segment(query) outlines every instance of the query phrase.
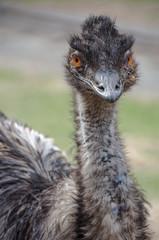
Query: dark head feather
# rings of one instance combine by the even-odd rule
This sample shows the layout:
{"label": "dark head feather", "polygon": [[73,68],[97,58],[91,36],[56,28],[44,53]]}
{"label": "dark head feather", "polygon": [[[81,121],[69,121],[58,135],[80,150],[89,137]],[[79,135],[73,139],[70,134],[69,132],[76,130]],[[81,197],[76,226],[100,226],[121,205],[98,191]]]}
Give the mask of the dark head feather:
{"label": "dark head feather", "polygon": [[124,53],[133,46],[134,40],[134,39],[131,35],[121,34],[118,31],[115,25],[115,22],[110,19],[109,17],[103,16],[91,16],[83,23],[82,28],[82,33],[79,35],[74,35],[70,37],[69,43],[72,49],[78,50],[85,54],[89,56],[88,58],[90,59],[95,56],[96,60],[99,54],[100,56],[100,52],[106,52],[108,56],[110,56],[111,60],[115,60],[118,59],[123,56]]}
{"label": "dark head feather", "polygon": [[[106,16],[92,16],[85,20],[85,22],[81,25],[82,30],[80,34],[75,34],[71,36],[69,41],[70,49],[67,60],[66,69],[67,79],[69,83],[77,89],[81,91],[90,90],[90,85],[92,89],[92,93],[94,92],[94,88],[97,94],[103,97],[108,96],[110,92],[105,92],[108,85],[106,85],[106,81],[102,83],[102,87],[99,79],[106,78],[111,72],[111,77],[116,79],[115,87],[113,91],[117,92],[116,89],[118,88],[121,90],[118,93],[122,91],[122,89],[126,90],[130,87],[136,82],[137,76],[137,66],[134,57],[130,67],[128,63],[129,56],[133,54],[132,47],[134,43],[134,39],[131,35],[125,34],[120,33],[115,25],[115,21]],[[78,68],[73,64],[72,59],[74,55],[79,57],[82,63]],[[118,99],[120,94],[117,94],[115,99]],[[109,82],[110,77],[106,80]],[[101,78],[101,73],[104,74]]]}

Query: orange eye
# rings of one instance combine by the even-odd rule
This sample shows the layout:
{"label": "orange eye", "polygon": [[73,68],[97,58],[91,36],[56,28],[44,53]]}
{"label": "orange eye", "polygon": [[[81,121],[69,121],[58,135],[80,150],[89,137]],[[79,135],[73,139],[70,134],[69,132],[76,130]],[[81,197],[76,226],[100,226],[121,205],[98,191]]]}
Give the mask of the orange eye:
{"label": "orange eye", "polygon": [[131,54],[128,58],[127,66],[129,67],[132,63],[133,61],[133,56]]}
{"label": "orange eye", "polygon": [[82,65],[82,61],[81,61],[80,57],[79,57],[75,55],[72,57],[73,66],[74,65],[76,67],[80,67]]}

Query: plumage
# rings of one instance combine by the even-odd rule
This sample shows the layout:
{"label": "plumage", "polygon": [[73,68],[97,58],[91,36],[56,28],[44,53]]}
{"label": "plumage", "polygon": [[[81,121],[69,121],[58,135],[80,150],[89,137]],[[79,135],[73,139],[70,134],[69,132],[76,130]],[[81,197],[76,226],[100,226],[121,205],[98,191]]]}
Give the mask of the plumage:
{"label": "plumage", "polygon": [[[71,177],[72,169],[70,165],[66,160],[64,156],[58,148],[54,145],[52,140],[47,138],[33,130],[14,121],[8,120],[1,112],[0,117],[0,239],[18,240],[27,239],[31,240],[52,239],[68,239],[73,233],[73,224],[75,221],[75,216],[77,205],[75,201],[77,195],[74,182]],[[68,221],[72,221],[72,225],[68,226]]]}
{"label": "plumage", "polygon": [[47,138],[26,126],[22,125],[15,121],[9,119],[0,112],[0,239],[8,240],[83,240],[150,240],[151,236],[147,220],[146,202],[140,189],[133,179],[124,152],[117,126],[117,101],[124,91],[128,90],[136,81],[138,77],[137,70],[137,64],[133,55],[134,38],[126,34],[120,34],[112,20],[104,16],[91,16],[82,24],[82,30],[80,34],[71,36],[69,41],[70,47],[66,59],[66,79],[72,90],[74,107],[74,119],[76,128],[75,139],[77,150],[76,158],[78,166],[74,170],[60,150],[56,147],[51,139]]}

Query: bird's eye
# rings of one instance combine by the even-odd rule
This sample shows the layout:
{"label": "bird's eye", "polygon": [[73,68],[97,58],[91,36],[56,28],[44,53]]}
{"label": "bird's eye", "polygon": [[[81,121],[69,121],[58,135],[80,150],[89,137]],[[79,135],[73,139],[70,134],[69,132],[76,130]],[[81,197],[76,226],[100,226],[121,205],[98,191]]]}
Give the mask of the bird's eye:
{"label": "bird's eye", "polygon": [[124,65],[126,68],[130,66],[133,62],[133,52],[132,52],[129,50],[128,50],[125,55],[124,61]]}
{"label": "bird's eye", "polygon": [[80,57],[79,57],[75,55],[72,57],[73,66],[74,65],[76,67],[80,67],[82,65],[82,61],[81,61]]}
{"label": "bird's eye", "polygon": [[128,68],[132,63],[133,61],[133,58],[132,53],[128,58],[127,64]]}

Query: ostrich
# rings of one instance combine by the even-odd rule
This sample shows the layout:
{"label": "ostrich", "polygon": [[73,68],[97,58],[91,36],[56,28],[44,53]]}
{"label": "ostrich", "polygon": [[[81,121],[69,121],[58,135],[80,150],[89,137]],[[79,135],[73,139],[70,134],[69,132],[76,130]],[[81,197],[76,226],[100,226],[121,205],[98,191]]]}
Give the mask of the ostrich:
{"label": "ostrich", "polygon": [[77,150],[77,168],[73,169],[59,149],[53,143],[51,139],[47,138],[26,126],[22,125],[15,121],[10,120],[1,113],[0,118],[0,239],[7,240],[73,240],[77,239],[90,240],[150,240],[151,236],[148,228],[147,217],[148,213],[145,205],[145,201],[142,193],[131,175],[124,153],[117,127],[117,101],[124,91],[128,90],[137,81],[137,65],[133,53],[134,38],[125,34],[120,34],[111,19],[105,16],[91,16],[83,23],[81,34],[71,36],[69,42],[70,46],[65,65],[67,82],[71,87],[73,95],[74,111],[74,119],[76,128],[75,139]]}

